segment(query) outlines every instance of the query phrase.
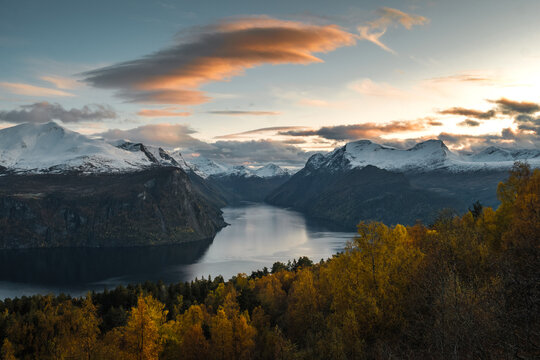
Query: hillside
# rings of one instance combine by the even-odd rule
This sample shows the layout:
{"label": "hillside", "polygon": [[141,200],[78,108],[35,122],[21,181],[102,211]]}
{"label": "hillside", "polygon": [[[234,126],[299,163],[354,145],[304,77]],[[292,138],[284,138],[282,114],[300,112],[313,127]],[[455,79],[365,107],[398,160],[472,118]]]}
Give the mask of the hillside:
{"label": "hillside", "polygon": [[528,161],[533,167],[540,166],[540,150],[511,150],[490,148],[478,153],[464,155],[451,152],[441,140],[431,140],[420,143],[409,149],[403,150],[381,145],[365,140],[346,144],[327,154],[315,154],[307,162],[304,168],[267,196],[266,201],[274,205],[293,208],[315,218],[331,222],[345,229],[353,229],[360,220],[382,221],[389,224],[413,224],[417,221],[431,223],[442,209],[451,209],[460,213],[465,212],[472,203],[478,201],[487,206],[497,206],[498,202],[495,193],[499,182],[505,180],[508,170],[516,160]]}
{"label": "hillside", "polygon": [[52,358],[107,359],[296,359],[300,360],[409,358],[414,359],[536,359],[540,354],[540,314],[537,310],[540,306],[540,171],[518,163],[498,191],[501,204],[497,209],[477,208],[461,216],[449,215],[439,218],[433,225],[391,226],[376,222],[358,224],[357,235],[345,250],[329,259],[314,262],[304,256],[287,264],[279,262],[248,275],[241,273],[227,281],[220,276],[173,284],[147,282],[89,294],[83,298],[38,295],[0,301],[0,333],[1,353],[4,359],[48,359]]}
{"label": "hillside", "polygon": [[64,247],[68,246],[99,247],[153,245],[210,239],[225,225],[219,208],[225,204],[220,198],[211,194],[203,181],[192,182],[180,165],[182,157],[174,158],[163,149],[125,141],[121,141],[114,145],[67,130],[54,122],[43,124],[24,124],[0,130],[0,162],[2,171],[0,178],[0,248]]}

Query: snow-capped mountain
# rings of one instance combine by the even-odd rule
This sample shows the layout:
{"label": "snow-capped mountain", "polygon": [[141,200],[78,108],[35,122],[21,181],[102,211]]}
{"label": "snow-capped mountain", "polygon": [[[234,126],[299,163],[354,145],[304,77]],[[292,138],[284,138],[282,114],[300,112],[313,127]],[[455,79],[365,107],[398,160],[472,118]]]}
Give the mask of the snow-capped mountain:
{"label": "snow-capped mountain", "polygon": [[94,139],[66,129],[53,122],[42,124],[23,124],[0,130],[0,166],[14,173],[54,173],[66,171],[76,171],[85,173],[102,172],[117,172],[132,171],[154,165],[152,161],[144,151],[131,151],[114,146],[102,140]]}
{"label": "snow-capped mountain", "polygon": [[[187,167],[201,177],[205,179],[212,175],[225,174],[231,172],[232,168],[230,166],[216,162],[203,156],[188,156],[186,162]],[[173,157],[180,153],[177,151],[173,153]]]}
{"label": "snow-capped mountain", "polygon": [[169,152],[160,147],[153,146],[149,145],[145,145],[141,143],[134,143],[127,140],[118,141],[112,142],[116,147],[129,151],[134,152],[140,152],[144,153],[151,162],[156,165],[180,167],[184,170],[190,169],[189,165],[188,165],[179,151],[173,153],[169,153]]}
{"label": "snow-capped mountain", "polygon": [[271,163],[257,169],[253,171],[255,175],[256,175],[260,177],[268,177],[285,176],[290,175],[288,170],[282,168],[276,165]]}
{"label": "snow-capped mountain", "polygon": [[54,122],[43,124],[24,124],[0,130],[0,222],[4,225],[0,232],[0,248],[83,246],[95,247],[148,245],[177,243],[211,238],[225,225],[219,207],[225,205],[214,199],[220,195],[207,195],[205,184],[191,182],[189,175],[179,169],[183,162],[182,156],[172,157],[165,149],[127,141],[118,141],[112,144],[100,139],[91,138],[63,128]]}
{"label": "snow-capped mountain", "polygon": [[458,172],[474,170],[510,168],[516,159],[529,162],[533,166],[540,166],[540,150],[512,150],[490,147],[478,153],[463,155],[451,152],[441,140],[430,140],[416,144],[413,148],[403,150],[374,143],[366,139],[348,143],[327,154],[315,154],[307,161],[306,168],[316,169],[325,168],[331,171],[338,171],[346,169],[361,168],[370,165],[387,170],[398,171],[417,170],[426,171],[440,169]]}
{"label": "snow-capped mountain", "polygon": [[211,176],[223,176],[256,177],[265,178],[288,175],[287,171],[274,164],[269,164],[260,168],[255,169],[244,166],[233,166],[217,162],[202,156],[189,156],[187,162],[179,151],[168,151],[163,148],[125,140],[107,141],[86,136],[70,130],[66,129],[54,122],[42,124],[23,124],[0,130],[0,169],[12,173],[59,173],[69,171],[84,173],[126,172],[140,170],[154,166],[168,166],[179,167],[186,171],[192,171],[205,179]]}
{"label": "snow-capped mountain", "polygon": [[463,213],[476,200],[485,206],[498,207],[496,192],[498,184],[506,178],[509,170],[516,160],[526,161],[533,167],[540,167],[540,150],[513,150],[491,147],[473,154],[452,153],[441,140],[429,140],[418,144],[409,149],[403,150],[364,140],[349,143],[326,154],[315,154],[307,162],[305,167],[267,196],[265,200],[270,204],[293,208],[314,217],[333,222],[352,230],[360,220],[376,220],[391,224],[396,223],[412,224],[419,220],[429,223],[440,209],[452,209]]}
{"label": "snow-capped mountain", "polygon": [[492,146],[485,149],[478,153],[466,155],[464,158],[469,161],[476,162],[488,162],[486,163],[504,162],[508,161],[511,162],[518,160],[525,160],[531,163],[536,163],[540,161],[540,150],[534,149],[505,149]]}
{"label": "snow-capped mountain", "polygon": [[[206,179],[211,176],[216,177],[234,176],[239,177],[253,177],[266,178],[286,176],[290,175],[288,170],[284,169],[277,165],[271,163],[258,168],[252,168],[241,165],[232,166],[224,163],[220,163],[202,156],[189,156],[185,161],[188,167],[201,177]],[[171,155],[176,158],[177,152],[173,152]]]}

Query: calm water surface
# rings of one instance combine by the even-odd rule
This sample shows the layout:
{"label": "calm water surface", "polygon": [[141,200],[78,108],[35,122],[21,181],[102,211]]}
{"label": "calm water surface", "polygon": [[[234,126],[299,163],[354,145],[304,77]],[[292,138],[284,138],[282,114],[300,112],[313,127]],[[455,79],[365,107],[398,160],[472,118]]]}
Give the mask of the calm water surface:
{"label": "calm water surface", "polygon": [[275,261],[285,262],[301,256],[307,256],[316,262],[343,249],[347,241],[351,240],[354,234],[332,231],[306,220],[300,213],[262,204],[248,204],[244,206],[224,208],[224,218],[230,225],[220,231],[213,240],[177,245],[153,247],[98,249],[44,249],[0,251],[0,299],[25,295],[55,293],[68,293],[78,297],[90,290],[100,290],[130,283],[162,280],[167,283],[187,281],[202,277],[222,275],[227,279],[239,273],[250,273],[265,266],[270,268]]}

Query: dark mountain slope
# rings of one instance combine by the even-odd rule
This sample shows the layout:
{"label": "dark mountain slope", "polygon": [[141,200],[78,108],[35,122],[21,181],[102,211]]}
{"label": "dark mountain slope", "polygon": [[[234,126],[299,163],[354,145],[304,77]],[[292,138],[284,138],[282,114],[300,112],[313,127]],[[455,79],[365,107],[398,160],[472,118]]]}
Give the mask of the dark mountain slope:
{"label": "dark mountain slope", "polygon": [[462,202],[431,191],[414,188],[404,174],[383,170],[373,166],[368,166],[360,169],[356,168],[331,172],[325,170],[309,167],[309,161],[307,166],[267,197],[266,201],[271,204],[293,208],[303,212],[312,217],[330,221],[348,229],[354,229],[359,220],[369,220],[382,221],[388,224],[402,223],[411,224],[418,220],[430,222],[437,210],[446,207],[463,207]]}
{"label": "dark mountain slope", "polygon": [[219,208],[202,197],[194,187],[183,170],[172,167],[155,167],[146,170],[125,173],[81,175],[75,174],[11,175],[0,176],[0,248],[87,246],[94,247],[152,245],[184,242],[212,238],[220,228],[225,225]]}
{"label": "dark mountain slope", "polygon": [[267,177],[247,176],[232,174],[222,175],[224,176],[215,175],[209,176],[205,181],[216,188],[230,206],[244,201],[255,202],[261,202],[273,191],[290,179],[290,175]]}

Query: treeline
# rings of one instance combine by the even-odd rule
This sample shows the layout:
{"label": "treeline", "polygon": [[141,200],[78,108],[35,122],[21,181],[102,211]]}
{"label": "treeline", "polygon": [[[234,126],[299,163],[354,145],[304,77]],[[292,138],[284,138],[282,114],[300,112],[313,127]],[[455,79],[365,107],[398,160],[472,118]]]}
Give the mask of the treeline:
{"label": "treeline", "polygon": [[148,283],[137,286],[119,287],[112,291],[90,294],[86,298],[74,299],[64,296],[34,296],[0,302],[1,359],[334,359],[540,359],[540,171],[516,162],[507,181],[499,185],[498,194],[501,204],[496,211],[476,204],[463,216],[444,214],[431,226],[422,225],[389,227],[380,223],[361,223],[358,227],[358,235],[345,251],[317,264],[304,257],[289,264],[275,263],[271,270],[265,269],[248,275],[238,275],[225,283],[221,277],[171,285]]}

